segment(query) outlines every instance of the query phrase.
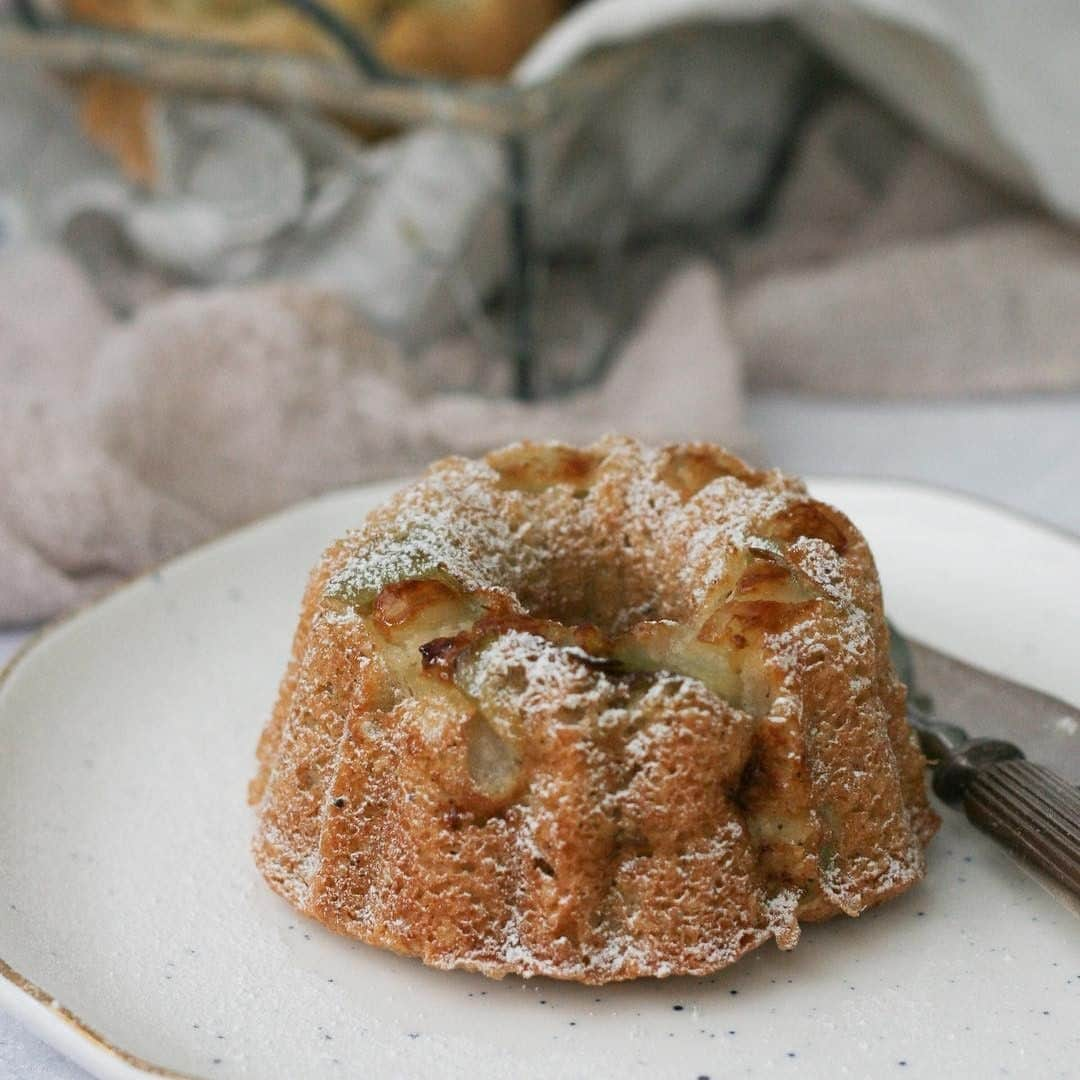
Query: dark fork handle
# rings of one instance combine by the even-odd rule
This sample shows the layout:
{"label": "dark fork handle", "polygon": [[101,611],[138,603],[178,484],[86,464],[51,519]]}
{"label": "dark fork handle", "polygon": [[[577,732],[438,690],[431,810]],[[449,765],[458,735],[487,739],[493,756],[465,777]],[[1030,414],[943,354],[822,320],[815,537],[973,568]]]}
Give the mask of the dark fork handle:
{"label": "dark fork handle", "polygon": [[1080,791],[1048,768],[1020,759],[999,761],[979,767],[964,787],[963,800],[968,817],[972,822],[1042,870],[1080,897]]}

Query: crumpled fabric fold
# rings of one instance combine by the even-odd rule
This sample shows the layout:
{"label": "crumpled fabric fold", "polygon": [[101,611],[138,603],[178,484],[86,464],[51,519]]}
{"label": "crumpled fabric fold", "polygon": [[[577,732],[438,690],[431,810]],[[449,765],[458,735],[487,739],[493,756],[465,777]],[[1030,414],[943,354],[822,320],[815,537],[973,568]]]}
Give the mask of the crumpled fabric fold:
{"label": "crumpled fabric fold", "polygon": [[[727,333],[720,280],[712,266],[689,265],[661,289],[605,380],[567,404],[551,401],[534,405],[442,389],[420,370],[437,375],[469,353],[452,342],[436,348],[420,368],[373,330],[338,296],[304,287],[274,285],[184,293],[145,306],[133,320],[104,331],[97,346],[57,340],[51,354],[36,350],[0,420],[0,470],[7,479],[0,492],[0,623],[36,620],[75,605],[121,580],[230,527],[334,487],[407,474],[448,453],[478,453],[493,445],[522,438],[586,441],[616,429],[654,440],[694,437],[740,443],[743,437],[737,356]],[[71,266],[53,254],[41,260],[61,277]],[[656,364],[657,354],[670,349],[670,363]],[[12,357],[0,346],[0,369]]]}

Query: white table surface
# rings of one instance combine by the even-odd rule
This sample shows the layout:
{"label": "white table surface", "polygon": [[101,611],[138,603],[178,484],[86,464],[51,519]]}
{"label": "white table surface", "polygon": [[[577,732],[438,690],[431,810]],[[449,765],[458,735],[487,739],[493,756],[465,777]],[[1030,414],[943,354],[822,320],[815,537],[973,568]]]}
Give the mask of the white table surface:
{"label": "white table surface", "polygon": [[[795,473],[903,477],[979,495],[1080,535],[1080,394],[1054,396],[979,402],[892,404],[829,401],[771,395],[751,401],[748,424],[758,438],[761,458]],[[87,1073],[65,1060],[0,1011],[0,1080],[87,1080]],[[0,630],[0,664],[4,663],[33,628]]]}

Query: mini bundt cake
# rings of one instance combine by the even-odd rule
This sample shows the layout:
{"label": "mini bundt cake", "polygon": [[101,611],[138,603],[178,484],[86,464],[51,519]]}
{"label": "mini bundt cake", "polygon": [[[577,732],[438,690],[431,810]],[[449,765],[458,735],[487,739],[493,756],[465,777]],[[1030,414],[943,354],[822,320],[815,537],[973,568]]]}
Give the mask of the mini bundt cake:
{"label": "mini bundt cake", "polygon": [[924,849],[939,823],[926,801],[922,757],[905,720],[905,693],[892,670],[876,568],[862,536],[840,512],[809,497],[801,481],[753,469],[713,445],[697,444],[652,449],[611,437],[587,449],[520,443],[476,461],[447,458],[330,549],[311,576],[288,670],[258,752],[256,861],[271,886],[297,908],[337,931],[448,968],[603,982],[637,977],[713,973],[770,937],[790,949],[804,921],[860,912],[908,888],[924,874]]}

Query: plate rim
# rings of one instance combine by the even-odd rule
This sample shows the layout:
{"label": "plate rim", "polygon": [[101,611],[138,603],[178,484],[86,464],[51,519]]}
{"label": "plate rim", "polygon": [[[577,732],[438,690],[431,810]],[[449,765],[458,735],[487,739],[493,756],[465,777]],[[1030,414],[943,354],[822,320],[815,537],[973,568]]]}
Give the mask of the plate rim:
{"label": "plate rim", "polygon": [[[108,1062],[120,1068],[137,1070],[137,1075],[179,1080],[203,1080],[194,1074],[180,1072],[144,1059],[114,1044],[55,997],[0,958],[0,1004],[42,1040],[75,1063],[85,1067]],[[27,657],[72,621],[87,616],[125,590],[132,588],[169,566],[191,559],[222,543],[286,517],[296,515],[321,502],[366,489],[385,488],[389,491],[410,482],[411,476],[333,489],[227,530],[183,552],[153,564],[137,574],[115,584],[100,595],[45,622],[30,635],[0,668],[0,691]],[[831,474],[809,474],[803,478],[810,487],[819,482],[885,487],[902,486],[972,504],[1064,541],[1080,551],[1080,535],[983,495],[903,477]],[[76,1036],[85,1056],[74,1056],[56,1043],[57,1030]]]}

